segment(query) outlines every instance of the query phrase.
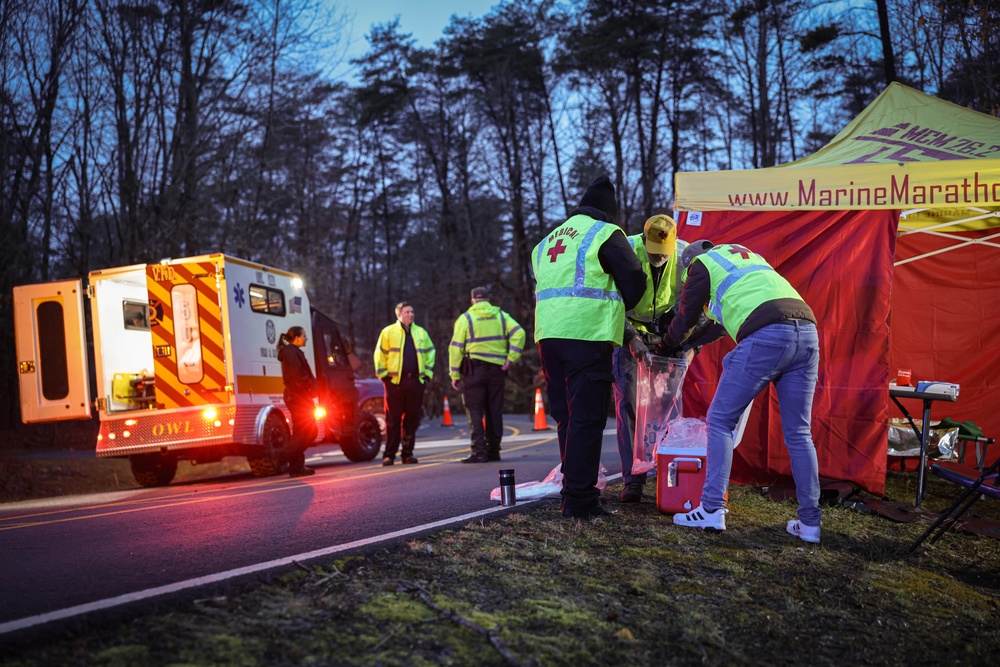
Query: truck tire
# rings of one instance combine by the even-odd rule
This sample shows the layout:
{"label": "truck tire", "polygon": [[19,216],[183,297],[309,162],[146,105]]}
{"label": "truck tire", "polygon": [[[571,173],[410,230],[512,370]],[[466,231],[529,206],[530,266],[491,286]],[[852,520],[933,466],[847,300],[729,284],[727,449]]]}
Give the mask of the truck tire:
{"label": "truck tire", "polygon": [[384,406],[384,401],[380,398],[373,398],[364,402],[364,404],[360,406],[360,409],[373,415],[379,423],[381,436],[384,438],[386,433]]}
{"label": "truck tire", "polygon": [[176,473],[177,463],[176,459],[158,454],[144,454],[129,457],[132,473],[137,483],[144,487],[157,487],[169,485]]}
{"label": "truck tire", "polygon": [[378,421],[375,416],[365,411],[358,411],[358,427],[355,435],[342,443],[341,447],[346,458],[354,462],[361,462],[373,460],[378,454],[382,444],[382,432]]}
{"label": "truck tire", "polygon": [[290,433],[288,425],[280,411],[276,410],[266,416],[263,428],[261,446],[247,456],[247,460],[253,476],[258,477],[275,476],[283,470],[285,453],[290,441]]}

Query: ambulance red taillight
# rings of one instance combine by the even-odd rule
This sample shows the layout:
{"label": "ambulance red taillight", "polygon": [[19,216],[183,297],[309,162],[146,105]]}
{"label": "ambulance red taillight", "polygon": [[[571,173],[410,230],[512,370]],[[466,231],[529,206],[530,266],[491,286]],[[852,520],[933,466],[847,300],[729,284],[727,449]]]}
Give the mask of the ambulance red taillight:
{"label": "ambulance red taillight", "polygon": [[314,411],[314,415],[316,420],[321,420],[325,418],[327,413],[324,407],[320,406],[316,406]]}

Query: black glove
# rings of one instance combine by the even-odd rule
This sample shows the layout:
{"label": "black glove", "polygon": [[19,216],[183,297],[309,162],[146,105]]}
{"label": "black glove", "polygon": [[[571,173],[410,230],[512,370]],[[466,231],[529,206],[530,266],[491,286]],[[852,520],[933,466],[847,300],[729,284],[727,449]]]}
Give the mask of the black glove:
{"label": "black glove", "polygon": [[669,310],[658,318],[655,323],[655,330],[665,334],[676,314],[676,306],[672,306]]}
{"label": "black glove", "polygon": [[633,357],[638,360],[642,361],[650,351],[639,335],[635,336],[628,342],[628,347]]}
{"label": "black glove", "polygon": [[679,358],[684,350],[679,346],[670,346],[663,342],[661,342],[656,348],[655,354],[659,356],[670,358]]}

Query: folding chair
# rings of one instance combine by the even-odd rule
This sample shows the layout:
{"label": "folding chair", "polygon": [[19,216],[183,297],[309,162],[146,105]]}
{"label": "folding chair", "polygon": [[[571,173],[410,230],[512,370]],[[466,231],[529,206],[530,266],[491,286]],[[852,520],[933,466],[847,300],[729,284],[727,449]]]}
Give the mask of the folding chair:
{"label": "folding chair", "polygon": [[983,471],[951,462],[934,463],[930,467],[930,472],[950,482],[966,488],[959,498],[934,521],[917,541],[908,550],[912,552],[932,533],[937,530],[929,543],[933,543],[952,527],[981,495],[1000,500],[1000,480],[998,480],[998,468],[1000,468],[1000,457]]}

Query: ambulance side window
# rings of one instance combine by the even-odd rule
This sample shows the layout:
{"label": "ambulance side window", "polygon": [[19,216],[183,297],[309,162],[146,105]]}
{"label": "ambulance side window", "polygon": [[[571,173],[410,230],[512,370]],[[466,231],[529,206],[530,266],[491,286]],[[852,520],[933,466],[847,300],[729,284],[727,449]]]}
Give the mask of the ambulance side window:
{"label": "ambulance side window", "polygon": [[277,289],[255,284],[249,284],[249,298],[252,311],[278,316],[284,316],[286,313],[284,292]]}
{"label": "ambulance side window", "polygon": [[65,330],[66,330],[64,309],[61,303],[54,301],[44,301],[37,306],[36,313],[38,327],[39,365],[43,396],[48,400],[59,400],[69,395],[68,367]]}
{"label": "ambulance side window", "polygon": [[125,300],[123,303],[123,309],[124,327],[128,330],[149,330],[148,313],[148,307],[146,303]]}
{"label": "ambulance side window", "polygon": [[182,284],[171,287],[171,301],[173,308],[175,335],[175,342],[177,349],[177,377],[182,383],[193,384],[201,382],[204,377],[199,311],[196,288],[190,284]]}

